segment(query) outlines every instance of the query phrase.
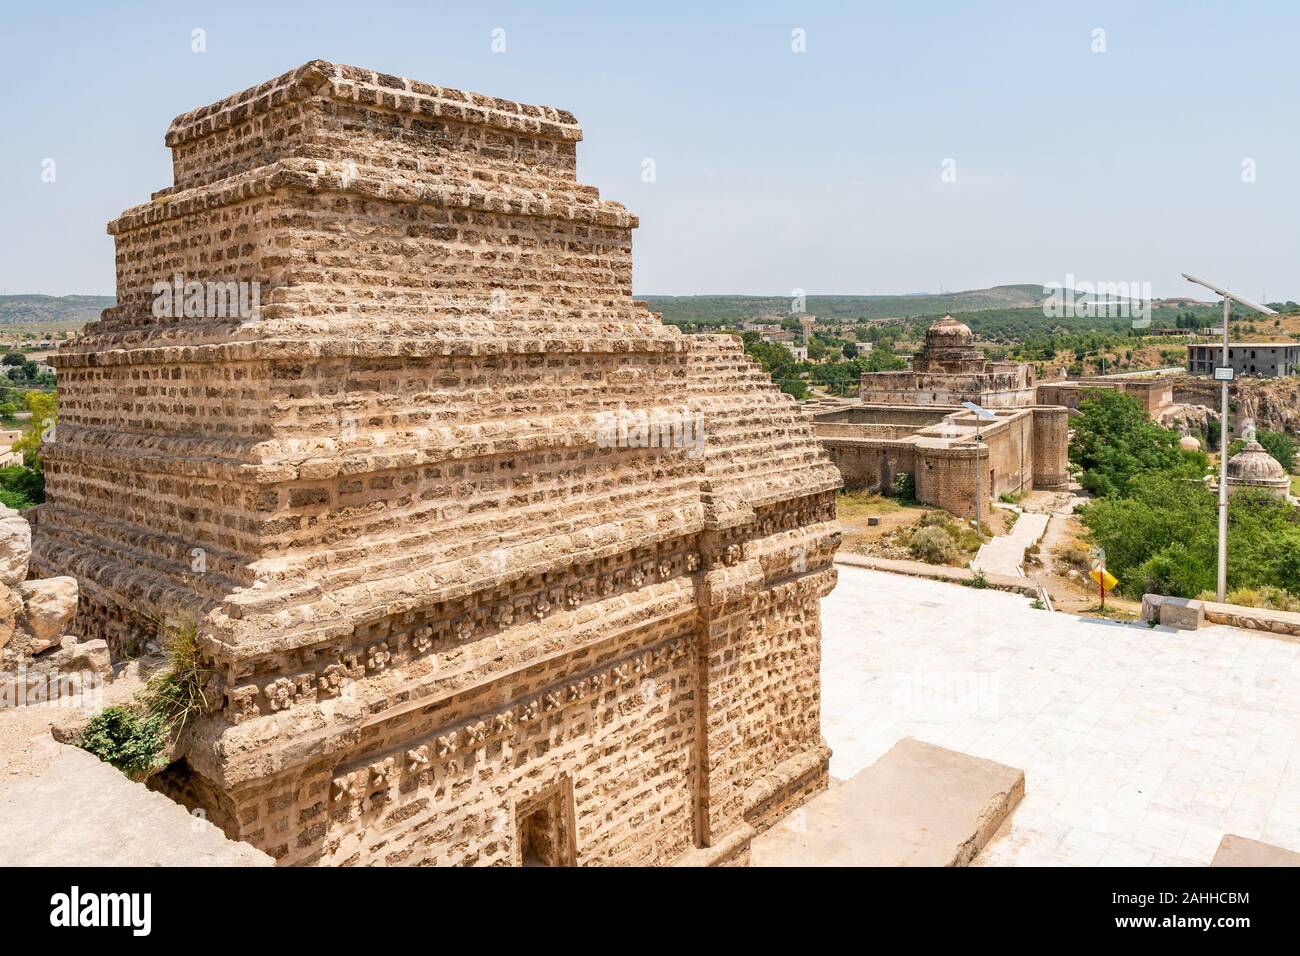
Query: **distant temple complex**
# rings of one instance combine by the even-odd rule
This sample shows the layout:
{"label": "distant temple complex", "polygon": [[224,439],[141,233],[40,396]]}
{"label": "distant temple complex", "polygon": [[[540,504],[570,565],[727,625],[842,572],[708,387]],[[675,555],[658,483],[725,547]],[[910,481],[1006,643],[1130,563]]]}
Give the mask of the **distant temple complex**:
{"label": "distant temple complex", "polygon": [[1036,406],[995,410],[993,420],[981,420],[965,408],[949,406],[847,403],[827,405],[814,414],[816,433],[843,475],[846,488],[891,492],[904,472],[913,478],[916,499],[963,517],[973,517],[982,492],[982,512],[987,513],[990,502],[1005,494],[1016,494],[1035,489],[1060,490],[1068,486],[1067,458],[1068,410],[1062,407]]}
{"label": "distant temple complex", "polygon": [[861,375],[860,398],[864,404],[915,405],[957,405],[967,400],[989,408],[1025,407],[1035,404],[1035,373],[1032,365],[1025,363],[1000,363],[988,361],[974,344],[971,329],[948,315],[934,323],[927,332],[924,347],[913,357],[910,370],[869,373]]}
{"label": "distant temple complex", "polygon": [[[1031,364],[989,362],[973,344],[971,329],[947,315],[927,330],[925,346],[913,359],[909,371],[870,373],[861,375],[860,401],[829,401],[813,403],[816,432],[849,487],[890,493],[902,475],[911,476],[917,500],[965,517],[974,517],[982,495],[982,511],[997,497],[1038,489],[1064,489],[1067,484],[1067,407],[1036,405],[1035,374]],[[980,419],[960,403],[973,402],[992,410],[993,419]]]}

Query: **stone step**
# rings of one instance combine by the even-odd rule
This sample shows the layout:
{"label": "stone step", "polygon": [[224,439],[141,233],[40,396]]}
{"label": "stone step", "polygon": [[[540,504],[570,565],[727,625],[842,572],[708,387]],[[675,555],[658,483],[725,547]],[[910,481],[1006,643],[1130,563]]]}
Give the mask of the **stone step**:
{"label": "stone step", "polygon": [[1300,867],[1300,853],[1280,847],[1232,834],[1225,834],[1210,864],[1211,867]]}
{"label": "stone step", "polygon": [[0,866],[272,866],[273,859],[248,844],[229,840],[220,829],[164,796],[133,781],[108,764],[78,748],[56,745],[60,751],[42,774],[0,786]]}
{"label": "stone step", "polygon": [[966,866],[971,862],[1019,802],[1024,792],[1024,771],[906,737],[875,762],[844,783],[832,782],[832,787],[753,840],[751,861],[757,866]]}

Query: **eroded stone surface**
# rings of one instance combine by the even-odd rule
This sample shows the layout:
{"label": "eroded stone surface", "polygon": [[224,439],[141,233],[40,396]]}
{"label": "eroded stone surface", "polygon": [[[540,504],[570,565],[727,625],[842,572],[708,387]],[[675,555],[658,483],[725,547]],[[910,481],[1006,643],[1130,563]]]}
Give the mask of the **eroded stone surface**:
{"label": "eroded stone surface", "polygon": [[[631,214],[574,178],[579,126],[570,114],[317,61],[172,122],[175,185],[109,224],[117,245],[117,305],[60,354],[60,439],[46,457],[47,490],[32,560],[42,574],[73,573],[82,585],[81,631],[124,657],[140,646],[150,618],[198,619],[202,651],[223,682],[218,705],[159,784],[284,863],[516,863],[530,855],[558,863],[662,863],[725,844],[727,860],[744,860],[749,833],[826,783],[826,753],[819,734],[819,600],[834,584],[836,473],[799,408],[726,336],[683,336],[631,299]],[[260,283],[258,316],[157,316],[155,283]]]}
{"label": "eroded stone surface", "polygon": [[67,575],[43,579],[24,581],[13,589],[24,605],[20,625],[29,637],[29,651],[37,653],[59,643],[65,625],[72,619],[77,607],[78,591],[76,579]]}
{"label": "eroded stone surface", "polygon": [[31,533],[29,524],[17,511],[6,506],[0,505],[0,584],[10,588],[26,579],[31,549]]}

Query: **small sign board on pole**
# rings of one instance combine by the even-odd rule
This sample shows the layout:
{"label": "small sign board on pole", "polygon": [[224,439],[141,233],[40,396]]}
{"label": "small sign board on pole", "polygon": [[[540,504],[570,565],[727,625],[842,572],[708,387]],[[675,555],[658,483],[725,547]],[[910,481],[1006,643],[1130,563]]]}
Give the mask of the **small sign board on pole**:
{"label": "small sign board on pole", "polygon": [[1235,371],[1233,367],[1229,366],[1216,366],[1214,370],[1214,379],[1218,381],[1230,382],[1234,380],[1235,376]]}
{"label": "small sign board on pole", "polygon": [[1106,570],[1100,567],[1094,569],[1089,573],[1089,577],[1105,591],[1111,591],[1119,583],[1117,579]]}

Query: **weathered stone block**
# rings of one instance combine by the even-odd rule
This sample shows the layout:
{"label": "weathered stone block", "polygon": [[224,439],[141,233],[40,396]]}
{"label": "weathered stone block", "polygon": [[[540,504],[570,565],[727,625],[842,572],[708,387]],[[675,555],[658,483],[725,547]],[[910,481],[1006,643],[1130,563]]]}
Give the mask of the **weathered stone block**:
{"label": "weathered stone block", "polygon": [[1172,597],[1167,597],[1160,603],[1160,623],[1165,626],[1194,630],[1203,627],[1205,622],[1205,611],[1203,601]]}
{"label": "weathered stone block", "polygon": [[1158,622],[1160,619],[1160,610],[1163,603],[1167,598],[1162,595],[1148,593],[1143,595],[1142,605],[1140,615],[1140,619],[1147,622]]}

